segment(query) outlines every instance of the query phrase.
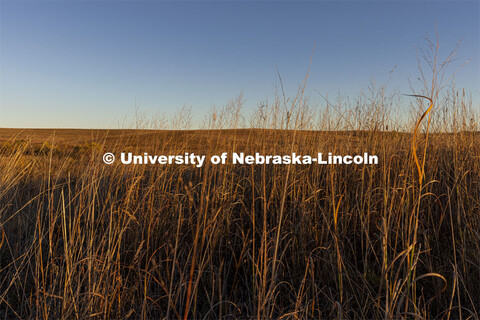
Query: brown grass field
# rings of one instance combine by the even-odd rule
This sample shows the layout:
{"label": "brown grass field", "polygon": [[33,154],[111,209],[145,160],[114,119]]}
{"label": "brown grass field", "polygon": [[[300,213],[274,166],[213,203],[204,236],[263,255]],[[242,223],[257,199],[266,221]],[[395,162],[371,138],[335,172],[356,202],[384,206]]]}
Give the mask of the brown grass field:
{"label": "brown grass field", "polygon": [[[421,162],[425,145],[425,179],[420,184],[418,171],[412,157],[412,134],[369,130],[325,131],[246,129],[173,131],[137,130],[0,129],[0,318],[133,318],[216,318],[471,318],[478,318],[480,311],[480,138],[478,132],[430,133],[426,144],[424,132],[418,136],[418,154]],[[205,165],[200,168],[189,165],[141,165],[103,164],[103,152],[119,153],[126,150],[139,153],[148,152],[157,154],[243,152],[270,154],[333,152],[339,154],[370,153],[379,156],[379,165]]]}

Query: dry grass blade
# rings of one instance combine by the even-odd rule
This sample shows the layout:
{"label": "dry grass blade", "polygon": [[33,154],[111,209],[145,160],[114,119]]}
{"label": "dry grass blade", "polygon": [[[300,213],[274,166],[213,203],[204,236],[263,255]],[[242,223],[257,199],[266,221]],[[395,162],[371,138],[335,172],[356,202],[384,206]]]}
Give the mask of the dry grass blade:
{"label": "dry grass blade", "polygon": [[[422,166],[420,163],[418,159],[417,152],[417,142],[416,144],[417,136],[417,132],[420,125],[423,119],[429,114],[433,107],[433,100],[430,98],[425,96],[419,95],[405,95],[408,96],[422,98],[426,99],[430,101],[430,104],[426,111],[424,112],[417,122],[414,131],[412,142],[412,151],[415,163],[416,164],[419,176],[419,183],[421,187],[424,176],[424,160],[422,164]],[[427,136],[428,134],[428,127],[427,129]],[[427,147],[425,144],[425,151]]]}

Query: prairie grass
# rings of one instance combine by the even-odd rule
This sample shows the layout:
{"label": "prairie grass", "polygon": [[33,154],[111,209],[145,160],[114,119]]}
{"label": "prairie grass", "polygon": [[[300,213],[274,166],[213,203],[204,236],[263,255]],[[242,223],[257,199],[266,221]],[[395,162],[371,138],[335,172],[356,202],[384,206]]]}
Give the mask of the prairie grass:
{"label": "prairie grass", "polygon": [[[431,133],[426,151],[424,181],[419,189],[417,168],[412,160],[411,133],[363,131],[326,132],[298,130],[234,129],[228,130],[139,132],[126,130],[115,145],[105,139],[79,149],[46,143],[38,146],[27,141],[6,144],[1,153],[0,226],[1,237],[0,260],[1,317],[78,318],[98,317],[117,318],[220,318],[224,317],[295,318],[352,318],[433,317],[478,317],[480,301],[480,155],[478,131]],[[103,151],[118,153],[127,150],[160,154],[239,152],[273,154],[332,152],[340,154],[369,153],[378,155],[380,162],[377,166],[359,165],[206,165],[201,168],[185,165],[106,165],[101,162]]]}

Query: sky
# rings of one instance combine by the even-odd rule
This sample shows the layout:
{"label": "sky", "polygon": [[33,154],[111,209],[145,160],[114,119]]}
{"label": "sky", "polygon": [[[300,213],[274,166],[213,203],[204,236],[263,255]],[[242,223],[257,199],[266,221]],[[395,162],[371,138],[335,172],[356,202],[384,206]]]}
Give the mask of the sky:
{"label": "sky", "polygon": [[[475,106],[479,106],[480,86],[480,9],[478,1],[188,1],[0,1],[0,127],[31,128],[120,128],[136,113],[171,115],[182,106],[191,106],[196,127],[212,107],[220,108],[243,91],[245,112],[253,110],[258,104],[274,96],[279,72],[287,96],[294,96],[307,71],[312,58],[306,93],[312,101],[322,103],[322,96],[344,95],[353,97],[366,91],[371,80],[384,85],[395,67],[388,85],[389,90],[411,93],[409,82],[420,91],[415,47],[425,45],[425,35],[438,32],[443,56],[453,48],[459,39],[463,39],[456,61],[449,68],[456,72],[456,88],[466,88],[472,95]],[[459,69],[469,59],[468,65]]]}

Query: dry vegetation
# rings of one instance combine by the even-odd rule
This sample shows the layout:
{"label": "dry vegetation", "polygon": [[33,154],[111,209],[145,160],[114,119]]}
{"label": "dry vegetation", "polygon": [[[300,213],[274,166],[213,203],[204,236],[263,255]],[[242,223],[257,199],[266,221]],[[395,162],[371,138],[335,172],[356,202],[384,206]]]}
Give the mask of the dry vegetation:
{"label": "dry vegetation", "polygon": [[[0,318],[205,318],[209,319],[230,318],[478,318],[480,313],[480,142],[478,115],[462,91],[453,90],[442,99],[434,91],[427,95],[434,98],[435,108],[424,120],[434,131],[427,135],[427,125],[420,125],[414,148],[412,131],[426,106],[420,99],[412,99],[414,121],[399,122],[392,115],[396,97],[385,97],[383,87],[373,91],[370,98],[360,97],[352,108],[339,101],[319,111],[303,99],[303,85],[296,98],[286,101],[281,96],[272,103],[261,104],[251,123],[256,129],[241,129],[241,97],[211,115],[206,123],[207,130],[190,131],[120,130],[108,131],[34,130],[1,130],[0,142]],[[159,154],[242,152],[270,154],[333,152],[340,154],[368,153],[379,155],[379,165],[207,165],[201,168],[187,165],[104,165],[101,159],[104,152],[119,153],[126,150]],[[174,118],[175,126],[182,127],[182,118],[188,125],[189,114],[179,114]],[[414,160],[414,149],[418,154],[419,168]]]}

